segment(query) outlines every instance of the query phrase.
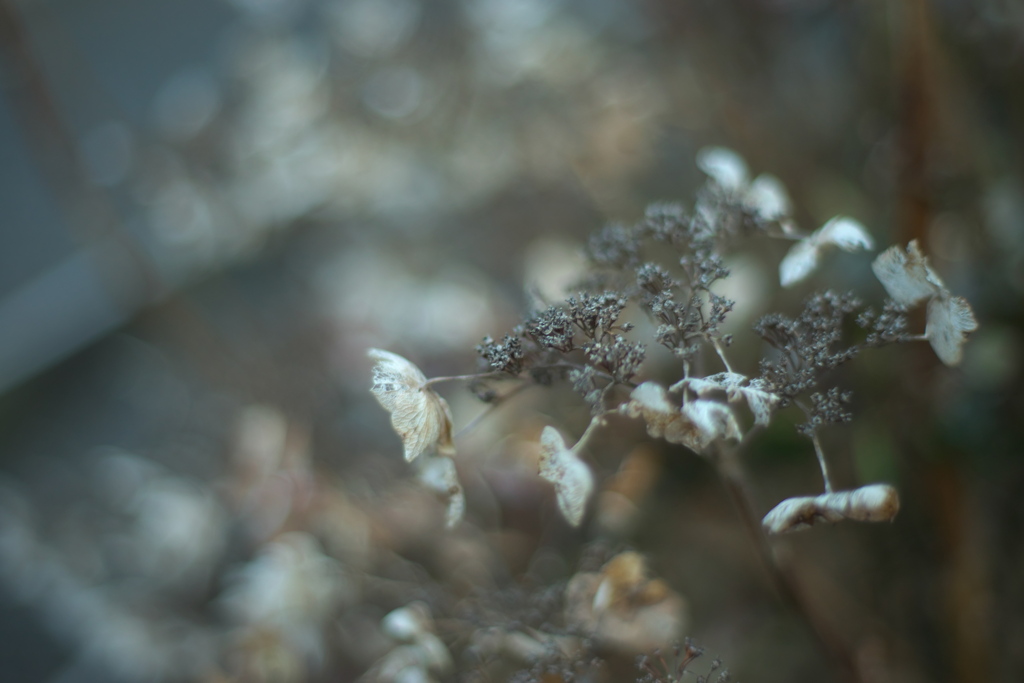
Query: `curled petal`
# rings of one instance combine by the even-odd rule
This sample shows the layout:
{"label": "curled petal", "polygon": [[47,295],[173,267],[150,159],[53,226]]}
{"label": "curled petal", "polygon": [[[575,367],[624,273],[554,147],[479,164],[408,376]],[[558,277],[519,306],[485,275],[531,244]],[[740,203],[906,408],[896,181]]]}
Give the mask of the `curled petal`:
{"label": "curled petal", "polygon": [[[728,406],[717,401],[700,399],[688,402],[680,409],[669,401],[667,390],[656,382],[645,382],[632,391],[630,400],[622,406],[622,411],[630,417],[642,417],[651,436],[657,438],[664,438],[667,442],[684,445],[700,454],[716,439],[743,438],[734,415]],[[708,377],[701,380],[687,380],[674,386],[674,388],[696,381],[708,383]]]}
{"label": "curled petal", "polygon": [[378,349],[369,349],[368,356],[377,361],[373,369],[373,381],[371,390],[378,401],[391,415],[392,426],[403,442],[405,459],[410,462],[426,450],[434,450],[443,455],[453,455],[455,451],[452,439],[452,419],[450,409],[446,401],[426,385],[427,380],[418,367],[399,355]]}
{"label": "curled petal", "polygon": [[863,225],[859,222],[851,218],[843,216],[838,216],[831,219],[817,231],[812,237],[818,245],[823,246],[829,244],[833,244],[843,250],[850,252],[872,249],[874,245],[873,240]]}
{"label": "curled petal", "polygon": [[962,348],[971,332],[977,329],[978,324],[969,303],[962,297],[949,296],[947,292],[930,300],[927,309],[927,321],[925,335],[939,359],[947,366],[958,365],[962,358]]}
{"label": "curled petal", "polygon": [[846,519],[874,522],[893,520],[899,509],[899,499],[896,490],[891,486],[883,484],[873,484],[850,491],[833,492],[815,496],[790,498],[781,502],[763,518],[762,524],[767,533],[776,534],[806,529],[821,521],[833,523]]}
{"label": "curled petal", "polygon": [[540,476],[554,485],[559,508],[566,520],[573,526],[579,526],[594,488],[594,478],[589,468],[577,455],[573,450],[568,448],[559,432],[554,427],[546,426],[542,432],[540,442]]}

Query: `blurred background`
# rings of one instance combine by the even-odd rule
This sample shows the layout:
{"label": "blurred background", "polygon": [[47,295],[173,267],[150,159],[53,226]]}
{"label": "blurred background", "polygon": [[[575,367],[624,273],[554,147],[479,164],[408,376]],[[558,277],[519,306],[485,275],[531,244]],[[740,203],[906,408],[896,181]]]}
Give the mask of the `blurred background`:
{"label": "blurred background", "polygon": [[[563,525],[526,452],[549,414],[571,429],[585,424],[586,409],[570,391],[536,392],[484,422],[460,443],[458,465],[468,498],[467,523],[445,533],[443,504],[415,483],[386,417],[369,392],[370,346],[401,353],[432,375],[473,372],[480,338],[505,334],[537,301],[556,300],[580,273],[586,236],[606,222],[636,220],[650,201],[691,201],[703,178],[692,161],[700,147],[725,144],[786,183],[805,231],[840,213],[862,220],[880,247],[919,238],[950,289],[971,301],[980,322],[960,369],[941,368],[925,345],[887,349],[859,359],[839,380],[855,390],[854,422],[829,432],[826,445],[844,487],[883,479],[899,486],[903,508],[893,526],[838,526],[783,541],[817,610],[847,642],[863,681],[1011,681],[1024,679],[1024,498],[1022,355],[1024,270],[1024,5],[1008,0],[869,2],[788,0],[0,0],[0,672],[10,681],[384,681],[380,668],[395,646],[377,626],[387,612],[417,599],[429,605],[452,661],[410,680],[498,680],[529,664],[481,641],[474,628],[539,628],[552,618],[542,590],[631,547],[689,604],[686,631],[743,681],[831,680],[836,671],[804,624],[773,593],[721,485],[705,462],[623,427],[596,452],[598,476],[633,506],[618,522],[599,514],[578,533]],[[774,273],[785,246],[736,255],[734,332],[746,372],[755,373],[760,350],[748,328],[760,313],[794,309],[813,287],[781,292]],[[819,487],[811,449],[784,420],[756,442],[748,455],[761,508]],[[841,255],[811,284],[854,289],[876,304],[883,296],[863,256]],[[481,410],[469,391],[445,385],[458,428]],[[586,680],[631,680],[632,657],[609,658],[609,668],[582,674]]]}

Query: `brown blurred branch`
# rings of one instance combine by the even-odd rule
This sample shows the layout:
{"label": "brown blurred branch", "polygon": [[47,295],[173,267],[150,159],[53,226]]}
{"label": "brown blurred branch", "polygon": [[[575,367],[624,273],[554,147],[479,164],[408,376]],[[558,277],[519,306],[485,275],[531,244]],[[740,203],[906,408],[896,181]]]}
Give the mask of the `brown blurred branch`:
{"label": "brown blurred branch", "polygon": [[788,563],[780,559],[769,544],[760,522],[760,518],[755,511],[749,485],[736,451],[719,447],[714,459],[717,470],[739,514],[745,530],[766,574],[779,595],[803,620],[825,654],[833,663],[841,680],[856,683],[861,681],[855,658],[844,639],[818,615],[811,602],[802,590],[794,568]]}
{"label": "brown blurred branch", "polygon": [[[52,94],[45,71],[33,48],[30,30],[20,9],[14,0],[0,0],[0,58],[3,62],[4,86],[9,93],[12,106],[24,129],[40,170],[56,195],[70,227],[82,232],[87,242],[112,237],[121,249],[129,255],[132,268],[138,279],[130,295],[133,300],[149,300],[158,291],[158,279],[149,263],[131,239],[125,235],[122,220],[112,201],[89,180],[80,163],[74,136],[67,128],[57,100]],[[118,299],[130,293],[114,291]]]}

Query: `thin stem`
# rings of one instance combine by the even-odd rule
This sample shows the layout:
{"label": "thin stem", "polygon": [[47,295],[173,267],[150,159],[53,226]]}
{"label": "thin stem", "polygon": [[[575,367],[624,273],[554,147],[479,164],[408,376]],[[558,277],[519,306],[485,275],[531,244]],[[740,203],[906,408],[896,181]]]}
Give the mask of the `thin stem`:
{"label": "thin stem", "polygon": [[823,478],[825,490],[826,493],[831,493],[833,490],[824,453],[817,432],[815,431],[811,433],[811,438],[819,464]]}
{"label": "thin stem", "polygon": [[[831,493],[833,490],[824,453],[816,431],[811,431],[810,437],[814,446],[815,452],[823,478],[825,493]],[[792,401],[804,412],[806,417],[810,420],[812,416],[812,411],[804,404],[798,400]]]}
{"label": "thin stem", "polygon": [[507,376],[507,373],[496,371],[491,372],[470,374],[465,375],[445,376],[429,378],[423,386],[424,387],[439,383],[453,381],[462,381],[478,379],[495,378],[499,378],[503,375],[506,375],[505,379],[523,379],[517,377]]}
{"label": "thin stem", "polygon": [[725,367],[727,372],[734,373],[724,353],[724,349],[722,348],[719,339],[713,339],[712,342],[713,345],[717,354],[723,363]]}
{"label": "thin stem", "polygon": [[536,385],[524,382],[506,393],[492,400],[488,406],[473,418],[465,425],[456,432],[452,439],[457,439],[467,433],[474,428],[485,418],[491,414],[499,407],[516,395],[529,388]]}
{"label": "thin stem", "polygon": [[605,413],[601,413],[593,417],[591,421],[581,437],[573,447],[572,451],[578,451],[585,447],[586,443],[599,427],[605,425],[604,417]]}

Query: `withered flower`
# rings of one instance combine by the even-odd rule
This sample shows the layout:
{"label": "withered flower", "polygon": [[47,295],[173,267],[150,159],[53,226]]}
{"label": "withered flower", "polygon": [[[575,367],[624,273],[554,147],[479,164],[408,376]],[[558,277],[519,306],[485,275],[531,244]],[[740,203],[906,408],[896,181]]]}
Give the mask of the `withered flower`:
{"label": "withered flower", "polygon": [[403,442],[405,459],[410,462],[424,452],[432,449],[441,455],[452,456],[455,452],[452,436],[452,419],[450,409],[446,401],[428,386],[427,379],[420,369],[406,359],[396,354],[378,349],[370,349],[367,354],[378,363],[374,364],[372,392],[378,401],[391,415],[392,426]]}

